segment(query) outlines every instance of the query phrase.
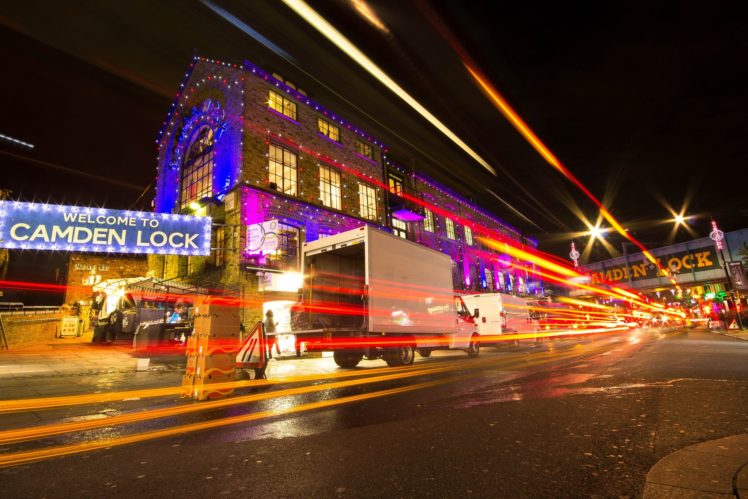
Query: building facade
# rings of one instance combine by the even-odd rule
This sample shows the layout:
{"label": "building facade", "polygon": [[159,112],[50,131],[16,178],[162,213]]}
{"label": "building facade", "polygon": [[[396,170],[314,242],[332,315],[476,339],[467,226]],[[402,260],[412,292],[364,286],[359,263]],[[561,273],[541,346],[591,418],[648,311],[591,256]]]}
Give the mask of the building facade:
{"label": "building facade", "polygon": [[530,269],[517,270],[510,259],[484,247],[476,237],[493,233],[536,248],[537,244],[489,213],[423,175],[405,169],[388,160],[388,150],[380,140],[309,98],[302,89],[247,62],[239,65],[195,57],[158,137],[157,189],[154,208],[157,212],[202,214],[213,217],[212,251],[210,257],[149,255],[149,275],[160,278],[178,278],[206,286],[217,285],[237,292],[245,304],[242,321],[260,320],[268,307],[283,318],[283,309],[295,300],[300,283],[300,244],[367,224],[451,254],[456,289],[497,290],[519,293],[541,293],[543,288]]}

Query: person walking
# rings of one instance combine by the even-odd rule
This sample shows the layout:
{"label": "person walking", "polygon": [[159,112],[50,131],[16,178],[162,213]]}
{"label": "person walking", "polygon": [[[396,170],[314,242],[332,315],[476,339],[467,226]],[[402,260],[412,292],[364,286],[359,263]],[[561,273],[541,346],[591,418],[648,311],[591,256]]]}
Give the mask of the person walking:
{"label": "person walking", "polygon": [[276,330],[277,323],[275,321],[273,312],[270,308],[266,313],[265,318],[264,328],[267,341],[268,349],[268,358],[272,358],[272,351],[274,347],[278,355],[280,355],[280,349],[277,341]]}

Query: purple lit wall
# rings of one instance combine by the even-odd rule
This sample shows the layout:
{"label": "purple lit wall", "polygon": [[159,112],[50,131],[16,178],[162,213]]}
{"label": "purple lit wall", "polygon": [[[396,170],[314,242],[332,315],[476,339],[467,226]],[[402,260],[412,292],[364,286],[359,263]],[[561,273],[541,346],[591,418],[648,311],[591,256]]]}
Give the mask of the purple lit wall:
{"label": "purple lit wall", "polygon": [[240,71],[221,68],[198,62],[192,71],[179,96],[175,107],[159,141],[160,147],[157,188],[154,208],[156,212],[173,212],[179,210],[180,184],[184,157],[197,131],[208,125],[214,132],[212,190],[211,197],[221,198],[236,182],[239,177],[242,163],[242,122],[243,118],[242,79],[238,75]]}
{"label": "purple lit wall", "polygon": [[[303,230],[305,237],[302,242],[310,242],[318,239],[320,234],[330,235],[354,229],[366,225],[364,221],[341,214],[336,213],[282,196],[273,194],[248,187],[241,187],[242,209],[242,221],[247,226],[270,220],[276,220],[280,222]],[[371,225],[385,231],[385,227]],[[245,252],[245,257],[250,255]]]}

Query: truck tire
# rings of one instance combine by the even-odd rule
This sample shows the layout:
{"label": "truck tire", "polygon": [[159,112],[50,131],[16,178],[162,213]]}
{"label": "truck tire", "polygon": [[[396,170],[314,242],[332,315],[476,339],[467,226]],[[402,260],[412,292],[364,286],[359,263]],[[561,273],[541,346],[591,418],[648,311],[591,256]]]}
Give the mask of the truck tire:
{"label": "truck tire", "polygon": [[355,368],[362,359],[363,357],[363,351],[359,350],[336,350],[333,354],[334,360],[337,365],[342,368]]}
{"label": "truck tire", "polygon": [[476,332],[471,336],[471,340],[468,347],[465,351],[469,357],[473,358],[478,356],[480,352],[479,336]]}
{"label": "truck tire", "polygon": [[421,357],[427,358],[431,356],[433,350],[430,348],[420,348],[422,349],[418,349],[417,351]]}
{"label": "truck tire", "polygon": [[413,364],[415,357],[415,349],[414,345],[408,345],[402,345],[397,347],[385,349],[382,356],[389,367],[394,367]]}

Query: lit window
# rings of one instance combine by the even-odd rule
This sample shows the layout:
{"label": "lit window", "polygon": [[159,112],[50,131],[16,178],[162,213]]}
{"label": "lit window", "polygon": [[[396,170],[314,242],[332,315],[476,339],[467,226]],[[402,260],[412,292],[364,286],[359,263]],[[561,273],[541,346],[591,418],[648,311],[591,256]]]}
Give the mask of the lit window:
{"label": "lit window", "polygon": [[340,129],[336,126],[325,120],[321,118],[318,118],[318,131],[330,139],[336,142],[340,142]]}
{"label": "lit window", "polygon": [[492,291],[494,290],[493,279],[492,271],[490,268],[486,268],[488,269],[485,269],[485,277],[486,287],[487,289]]}
{"label": "lit window", "polygon": [[297,270],[299,267],[299,229],[295,227],[279,222],[276,234],[277,240],[277,249],[265,255],[270,267],[282,270]]}
{"label": "lit window", "polygon": [[371,145],[357,138],[356,145],[356,151],[358,154],[373,160],[374,159],[373,150]]}
{"label": "lit window", "polygon": [[324,206],[339,210],[341,209],[341,181],[339,172],[331,168],[324,166],[320,166],[320,198]]}
{"label": "lit window", "polygon": [[435,232],[435,224],[434,215],[432,211],[425,207],[424,212],[424,216],[423,227],[425,231],[430,232]]}
{"label": "lit window", "polygon": [[298,158],[296,153],[283,147],[274,144],[270,144],[269,151],[269,181],[271,189],[274,188],[286,194],[293,195],[297,195],[297,164]]}
{"label": "lit window", "polygon": [[268,106],[272,109],[294,120],[297,120],[297,107],[296,103],[276,92],[270,89],[269,94]]}
{"label": "lit window", "polygon": [[361,217],[370,220],[376,220],[377,216],[377,198],[375,189],[363,183],[359,183],[359,212]]}
{"label": "lit window", "polygon": [[207,125],[198,129],[185,155],[184,164],[182,172],[181,193],[181,208],[187,208],[191,202],[212,196],[212,186],[214,133],[212,129]]}
{"label": "lit window", "polygon": [[402,239],[407,239],[407,225],[404,221],[397,219],[392,218],[392,223],[393,233],[399,237],[404,238]]}
{"label": "lit window", "polygon": [[226,256],[226,231],[224,226],[220,226],[216,228],[215,237],[215,243],[214,266],[220,267],[225,264]]}
{"label": "lit window", "polygon": [[464,239],[467,245],[473,245],[473,235],[472,230],[469,226],[464,226]]}
{"label": "lit window", "polygon": [[456,240],[456,235],[455,226],[453,220],[449,218],[445,218],[446,226],[446,230],[447,238],[452,240]]}
{"label": "lit window", "polygon": [[388,183],[390,192],[401,197],[403,189],[403,183],[402,179],[391,174],[388,178]]}

